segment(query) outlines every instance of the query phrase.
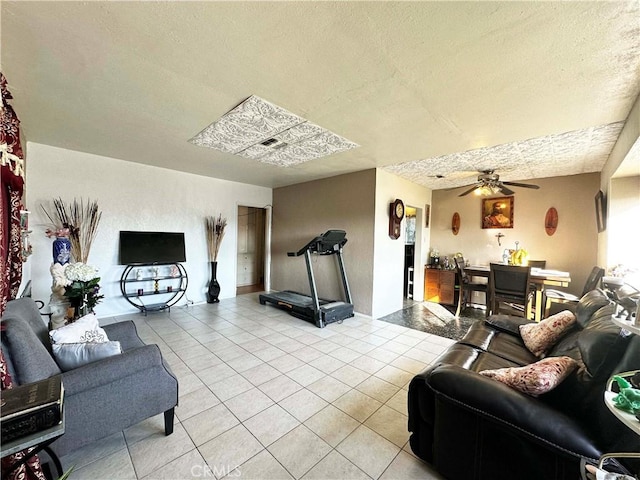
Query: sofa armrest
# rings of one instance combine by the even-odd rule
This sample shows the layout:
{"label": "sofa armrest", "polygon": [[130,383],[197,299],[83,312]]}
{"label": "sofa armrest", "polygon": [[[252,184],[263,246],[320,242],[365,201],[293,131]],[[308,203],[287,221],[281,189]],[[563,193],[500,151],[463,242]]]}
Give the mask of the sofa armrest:
{"label": "sofa armrest", "polygon": [[485,321],[485,323],[498,330],[520,336],[519,327],[532,322],[525,318],[502,314],[495,314],[488,317]]}
{"label": "sofa armrest", "polygon": [[117,381],[122,378],[140,371],[155,368],[163,368],[167,374],[173,376],[164,366],[160,350],[157,345],[145,345],[141,347],[126,351],[121,354],[109,357],[102,360],[90,363],[75,369],[63,373],[63,382],[66,394],[72,395]]}
{"label": "sofa armrest", "polygon": [[425,380],[432,391],[444,401],[456,404],[462,408],[471,410],[488,420],[505,426],[541,443],[549,444],[570,454],[596,459],[602,454],[594,445],[596,443],[591,434],[571,418],[549,406],[539,399],[525,394],[497,381],[454,365],[441,365],[432,370]]}
{"label": "sofa armrest", "polygon": [[123,351],[125,351],[145,345],[138,335],[134,322],[130,321],[126,321],[106,325],[102,327],[107,334],[109,340],[119,341]]}

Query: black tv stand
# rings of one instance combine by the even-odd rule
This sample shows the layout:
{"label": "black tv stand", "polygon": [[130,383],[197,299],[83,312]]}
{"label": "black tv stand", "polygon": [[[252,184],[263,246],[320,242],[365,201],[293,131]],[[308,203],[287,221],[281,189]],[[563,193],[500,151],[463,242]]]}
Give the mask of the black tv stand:
{"label": "black tv stand", "polygon": [[[143,264],[127,265],[120,279],[121,292],[126,300],[146,315],[149,311],[157,311],[168,310],[180,300],[186,292],[188,281],[186,270],[180,263],[170,263],[168,264]],[[148,303],[145,299],[153,300],[153,303]]]}

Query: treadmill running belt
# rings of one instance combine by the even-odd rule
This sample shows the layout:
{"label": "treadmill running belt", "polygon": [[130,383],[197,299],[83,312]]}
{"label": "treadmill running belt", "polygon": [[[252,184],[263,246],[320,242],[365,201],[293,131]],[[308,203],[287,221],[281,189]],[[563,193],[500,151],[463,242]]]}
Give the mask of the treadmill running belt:
{"label": "treadmill running belt", "polygon": [[[302,294],[297,292],[289,291],[282,291],[275,294],[270,295],[270,298],[279,302],[288,303],[296,305],[302,307],[306,307],[313,308],[313,300],[310,296]],[[319,299],[319,304],[323,305],[329,302],[327,300]]]}

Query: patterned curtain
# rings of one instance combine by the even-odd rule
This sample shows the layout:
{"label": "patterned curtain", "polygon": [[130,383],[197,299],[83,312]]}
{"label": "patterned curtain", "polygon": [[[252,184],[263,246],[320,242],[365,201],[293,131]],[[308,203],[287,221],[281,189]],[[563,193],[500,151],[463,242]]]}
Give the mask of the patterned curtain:
{"label": "patterned curtain", "polygon": [[0,316],[4,310],[7,301],[16,297],[22,276],[20,217],[21,204],[24,185],[24,156],[20,140],[19,120],[9,101],[12,97],[7,88],[7,84],[5,76],[0,72],[0,87],[2,98],[1,112],[0,149],[1,182],[0,237],[0,272],[2,279],[0,294]]}
{"label": "patterned curtain", "polygon": [[[2,98],[1,112],[0,149],[1,182],[0,225],[0,273],[1,277],[0,290],[0,317],[4,311],[7,302],[17,296],[22,277],[22,258],[21,251],[22,245],[20,225],[20,212],[22,208],[22,198],[24,187],[24,156],[20,141],[19,119],[8,101],[13,98],[7,88],[5,76],[0,71],[0,86]],[[2,478],[11,479],[29,479],[46,480],[37,456],[30,457],[26,463],[15,469],[9,470],[14,464],[29,455],[27,450],[2,458]],[[12,387],[12,380],[6,368],[4,353],[0,349],[0,385],[3,390]]]}

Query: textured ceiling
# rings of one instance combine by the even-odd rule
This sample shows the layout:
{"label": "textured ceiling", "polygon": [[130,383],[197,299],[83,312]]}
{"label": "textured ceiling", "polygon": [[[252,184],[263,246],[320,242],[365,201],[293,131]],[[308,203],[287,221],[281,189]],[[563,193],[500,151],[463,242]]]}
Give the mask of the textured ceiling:
{"label": "textured ceiling", "polygon": [[386,170],[419,184],[431,187],[436,184],[438,188],[455,187],[472,183],[477,179],[479,171],[488,170],[495,170],[503,181],[568,175],[601,171],[623,126],[622,121],[610,125],[543,137],[491,147],[486,147],[427,159],[388,166]]}
{"label": "textured ceiling", "polygon": [[[640,89],[640,1],[607,2],[41,2],[1,2],[1,60],[27,140],[35,142],[224,179],[275,187],[371,168],[403,164],[397,172],[434,189],[473,183],[478,168],[494,168],[503,180],[518,180],[599,170]],[[203,128],[254,94],[360,145],[354,149],[284,168],[193,145],[187,141]]]}

